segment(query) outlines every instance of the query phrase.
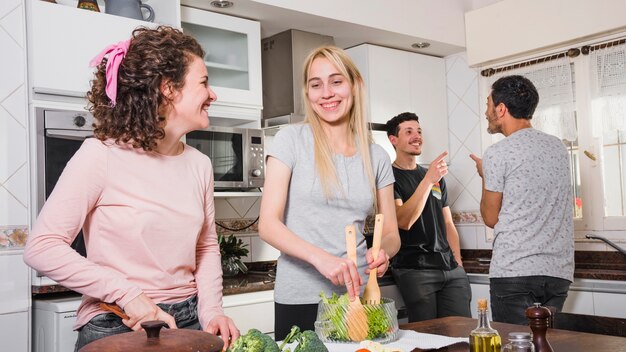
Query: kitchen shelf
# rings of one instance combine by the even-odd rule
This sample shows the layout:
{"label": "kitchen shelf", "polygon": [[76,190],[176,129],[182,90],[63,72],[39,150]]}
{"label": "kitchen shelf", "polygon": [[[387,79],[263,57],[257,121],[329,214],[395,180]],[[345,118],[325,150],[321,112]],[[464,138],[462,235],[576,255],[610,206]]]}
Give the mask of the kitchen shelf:
{"label": "kitchen shelf", "polygon": [[238,192],[227,192],[215,191],[214,193],[214,197],[217,198],[225,198],[246,197],[261,197],[263,192],[259,191],[252,191],[244,192],[246,191]]}

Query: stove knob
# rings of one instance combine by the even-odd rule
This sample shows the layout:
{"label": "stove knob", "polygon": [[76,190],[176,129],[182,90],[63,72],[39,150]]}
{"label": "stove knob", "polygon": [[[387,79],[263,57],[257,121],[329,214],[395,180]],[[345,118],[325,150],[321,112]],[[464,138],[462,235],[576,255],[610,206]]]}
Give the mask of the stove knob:
{"label": "stove knob", "polygon": [[74,124],[78,127],[82,127],[85,125],[86,121],[85,117],[84,117],[81,115],[76,115],[73,120]]}

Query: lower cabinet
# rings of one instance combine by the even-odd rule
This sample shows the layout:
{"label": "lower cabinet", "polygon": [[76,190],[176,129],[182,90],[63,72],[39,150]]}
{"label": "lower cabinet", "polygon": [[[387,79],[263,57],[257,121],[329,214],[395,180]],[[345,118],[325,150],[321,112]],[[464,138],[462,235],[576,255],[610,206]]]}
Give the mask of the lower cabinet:
{"label": "lower cabinet", "polygon": [[274,291],[263,291],[232,295],[223,296],[223,306],[225,314],[233,320],[235,324],[242,334],[253,328],[257,329],[264,333],[271,334],[274,332]]}
{"label": "lower cabinet", "polygon": [[597,292],[593,292],[593,304],[595,315],[602,316],[620,318],[626,318],[626,293],[617,293]]}
{"label": "lower cabinet", "polygon": [[28,345],[29,338],[28,333],[29,313],[27,311],[8,314],[0,314],[0,340],[3,346],[0,350],[4,351],[19,352],[29,352]]}
{"label": "lower cabinet", "polygon": [[563,307],[563,311],[569,313],[581,314],[590,315],[594,315],[594,306],[593,302],[595,293],[591,292],[578,290],[570,287],[567,298]]}
{"label": "lower cabinet", "polygon": [[[621,281],[586,279],[578,279],[577,277],[571,285],[563,308],[563,312],[578,314],[601,316],[605,317],[626,318],[626,282]],[[476,303],[479,298],[485,298],[490,299],[488,274],[468,274],[472,293],[471,309],[473,318],[477,318],[476,307]]]}
{"label": "lower cabinet", "polygon": [[[473,283],[470,279],[470,284],[472,296],[470,304],[470,308],[472,316],[472,318],[478,318],[477,305],[478,299],[482,298],[487,299],[490,304],[490,299],[489,282],[485,274],[486,283],[481,282]],[[492,320],[491,306],[488,304],[488,316],[489,320]]]}

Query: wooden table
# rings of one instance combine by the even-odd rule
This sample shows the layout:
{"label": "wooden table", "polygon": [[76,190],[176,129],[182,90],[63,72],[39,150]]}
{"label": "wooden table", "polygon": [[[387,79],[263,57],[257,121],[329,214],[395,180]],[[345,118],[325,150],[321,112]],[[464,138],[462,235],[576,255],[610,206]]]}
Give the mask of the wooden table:
{"label": "wooden table", "polygon": [[[613,352],[626,351],[626,338],[554,329],[548,329],[547,334],[547,338],[555,352],[601,352],[608,351]],[[413,330],[418,332],[457,337],[469,336],[470,331],[477,327],[477,319],[461,317],[448,317],[413,323],[403,324],[399,327],[402,329]],[[497,330],[502,338],[502,346],[508,342],[508,334],[511,332],[532,332],[528,326],[492,322],[491,326]],[[469,351],[469,347],[466,345],[461,348],[450,349],[449,351]],[[447,351],[444,348],[440,351]]]}

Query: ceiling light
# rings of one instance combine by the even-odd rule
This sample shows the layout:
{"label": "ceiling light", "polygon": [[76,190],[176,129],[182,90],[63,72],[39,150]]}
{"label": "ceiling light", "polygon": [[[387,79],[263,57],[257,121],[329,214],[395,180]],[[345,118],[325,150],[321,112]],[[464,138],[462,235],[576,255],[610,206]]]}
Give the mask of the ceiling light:
{"label": "ceiling light", "polygon": [[430,46],[430,43],[426,42],[416,42],[411,45],[411,47],[417,49],[421,49],[426,48]]}
{"label": "ceiling light", "polygon": [[222,9],[231,7],[234,5],[233,2],[226,0],[215,0],[210,3],[212,7],[220,8]]}

